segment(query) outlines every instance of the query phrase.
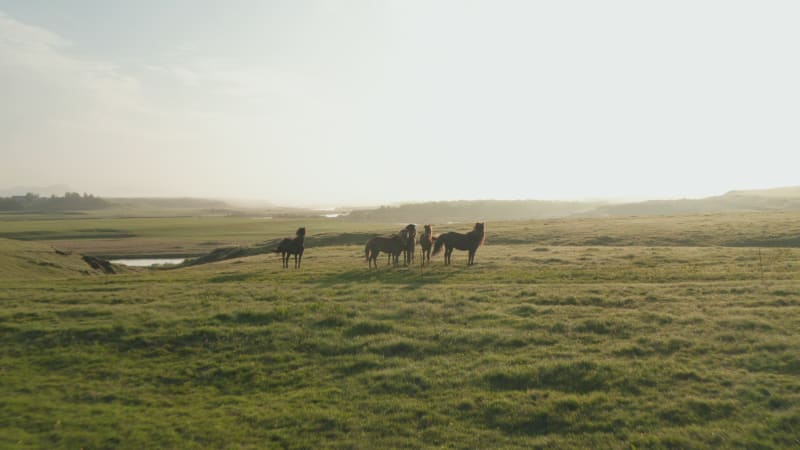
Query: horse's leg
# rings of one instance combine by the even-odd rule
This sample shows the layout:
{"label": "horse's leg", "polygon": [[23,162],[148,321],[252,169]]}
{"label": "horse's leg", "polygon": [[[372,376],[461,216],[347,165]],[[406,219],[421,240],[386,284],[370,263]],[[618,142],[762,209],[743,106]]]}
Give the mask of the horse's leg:
{"label": "horse's leg", "polygon": [[302,260],[303,253],[302,250],[299,254],[298,264],[298,268],[300,268],[300,267]]}
{"label": "horse's leg", "polygon": [[472,265],[474,261],[475,250],[471,249],[469,250],[468,259],[468,265]]}

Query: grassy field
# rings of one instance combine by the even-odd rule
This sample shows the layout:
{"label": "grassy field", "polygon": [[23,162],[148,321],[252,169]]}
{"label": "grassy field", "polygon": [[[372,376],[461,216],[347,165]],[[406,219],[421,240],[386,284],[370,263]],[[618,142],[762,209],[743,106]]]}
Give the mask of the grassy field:
{"label": "grassy field", "polygon": [[[230,218],[99,219],[73,222],[60,220],[0,222],[2,233],[63,233],[25,241],[0,239],[0,447],[5,448],[513,448],[790,448],[800,446],[800,252],[795,246],[800,214],[773,213],[655,218],[556,220],[487,224],[487,244],[478,251],[475,266],[465,267],[466,254],[456,252],[452,266],[388,268],[368,272],[361,245],[338,245],[337,233],[392,230],[394,225],[356,225],[332,220],[267,222]],[[168,242],[191,249],[190,243],[220,241],[249,245],[289,234],[300,224],[328,237],[308,248],[301,270],[282,270],[277,255],[262,255],[173,270],[129,270],[119,275],[104,275],[82,269],[78,254],[57,254],[51,246],[71,242],[79,249],[95,249],[116,241],[122,255],[139,254],[143,243]],[[134,237],[59,238],[80,229],[113,229],[133,233]],[[441,225],[436,230],[467,229],[466,225]]]}
{"label": "grassy field", "polygon": [[0,217],[0,238],[44,242],[60,249],[109,258],[130,257],[183,257],[200,255],[219,247],[235,245],[252,245],[279,238],[293,236],[297,226],[305,226],[315,234],[311,240],[326,236],[338,236],[343,233],[388,232],[400,227],[391,225],[359,224],[323,218],[279,219],[232,216],[136,217],[129,218],[88,216],[77,218],[66,216],[38,216],[26,221],[17,215],[9,218]]}

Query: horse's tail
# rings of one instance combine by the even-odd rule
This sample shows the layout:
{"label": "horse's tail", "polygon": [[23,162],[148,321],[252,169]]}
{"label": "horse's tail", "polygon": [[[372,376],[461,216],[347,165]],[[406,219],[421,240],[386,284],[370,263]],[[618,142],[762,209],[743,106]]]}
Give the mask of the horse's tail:
{"label": "horse's tail", "polygon": [[370,240],[365,246],[365,257],[366,261],[369,261],[370,249]]}
{"label": "horse's tail", "polygon": [[434,249],[433,250],[432,255],[437,255],[441,250],[441,249],[444,245],[444,240],[442,240],[440,235],[435,241]]}

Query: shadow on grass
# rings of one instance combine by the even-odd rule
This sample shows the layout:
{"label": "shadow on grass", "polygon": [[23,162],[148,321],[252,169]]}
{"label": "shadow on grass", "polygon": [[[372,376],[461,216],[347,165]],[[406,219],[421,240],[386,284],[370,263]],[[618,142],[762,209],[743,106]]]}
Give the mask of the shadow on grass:
{"label": "shadow on grass", "polygon": [[213,277],[208,280],[211,283],[225,283],[230,282],[245,281],[252,278],[256,277],[260,275],[259,273],[224,273]]}
{"label": "shadow on grass", "polygon": [[496,369],[485,375],[484,379],[492,390],[501,391],[508,390],[551,389],[566,392],[586,393],[598,390],[606,390],[613,383],[616,376],[611,367],[597,364],[589,361],[580,361],[572,363],[562,363],[549,366],[545,366],[535,369]]}
{"label": "shadow on grass", "polygon": [[325,287],[355,283],[377,283],[401,285],[405,285],[410,289],[416,289],[431,284],[439,284],[461,272],[459,271],[431,271],[428,267],[421,270],[418,265],[409,267],[381,267],[377,269],[356,269],[322,275],[317,277],[314,282],[319,285]]}

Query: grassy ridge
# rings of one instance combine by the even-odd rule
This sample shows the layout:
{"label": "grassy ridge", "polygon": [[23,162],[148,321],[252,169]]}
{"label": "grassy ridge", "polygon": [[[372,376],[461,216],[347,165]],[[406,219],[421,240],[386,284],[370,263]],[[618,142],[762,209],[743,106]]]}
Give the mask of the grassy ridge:
{"label": "grassy ridge", "polygon": [[[33,280],[44,280],[64,278],[71,278],[77,276],[84,277],[88,275],[97,275],[103,272],[93,268],[78,254],[61,251],[43,243],[25,242],[6,239],[0,239],[0,282],[11,280],[24,280],[29,283]],[[115,266],[115,270],[122,272],[132,272],[136,270],[120,266]]]}
{"label": "grassy ridge", "polygon": [[[282,270],[275,255],[264,255],[169,271],[147,271],[113,276],[55,279],[40,283],[8,279],[0,293],[0,362],[5,382],[0,384],[0,447],[37,448],[265,448],[505,447],[784,448],[796,445],[800,419],[799,365],[797,331],[800,327],[800,249],[699,247],[500,245],[490,233],[489,244],[479,250],[475,266],[465,267],[465,254],[457,253],[452,266],[367,270],[361,246],[310,247],[301,270]],[[531,224],[508,224],[493,227],[524,235]],[[580,235],[578,223],[561,234]]]}

